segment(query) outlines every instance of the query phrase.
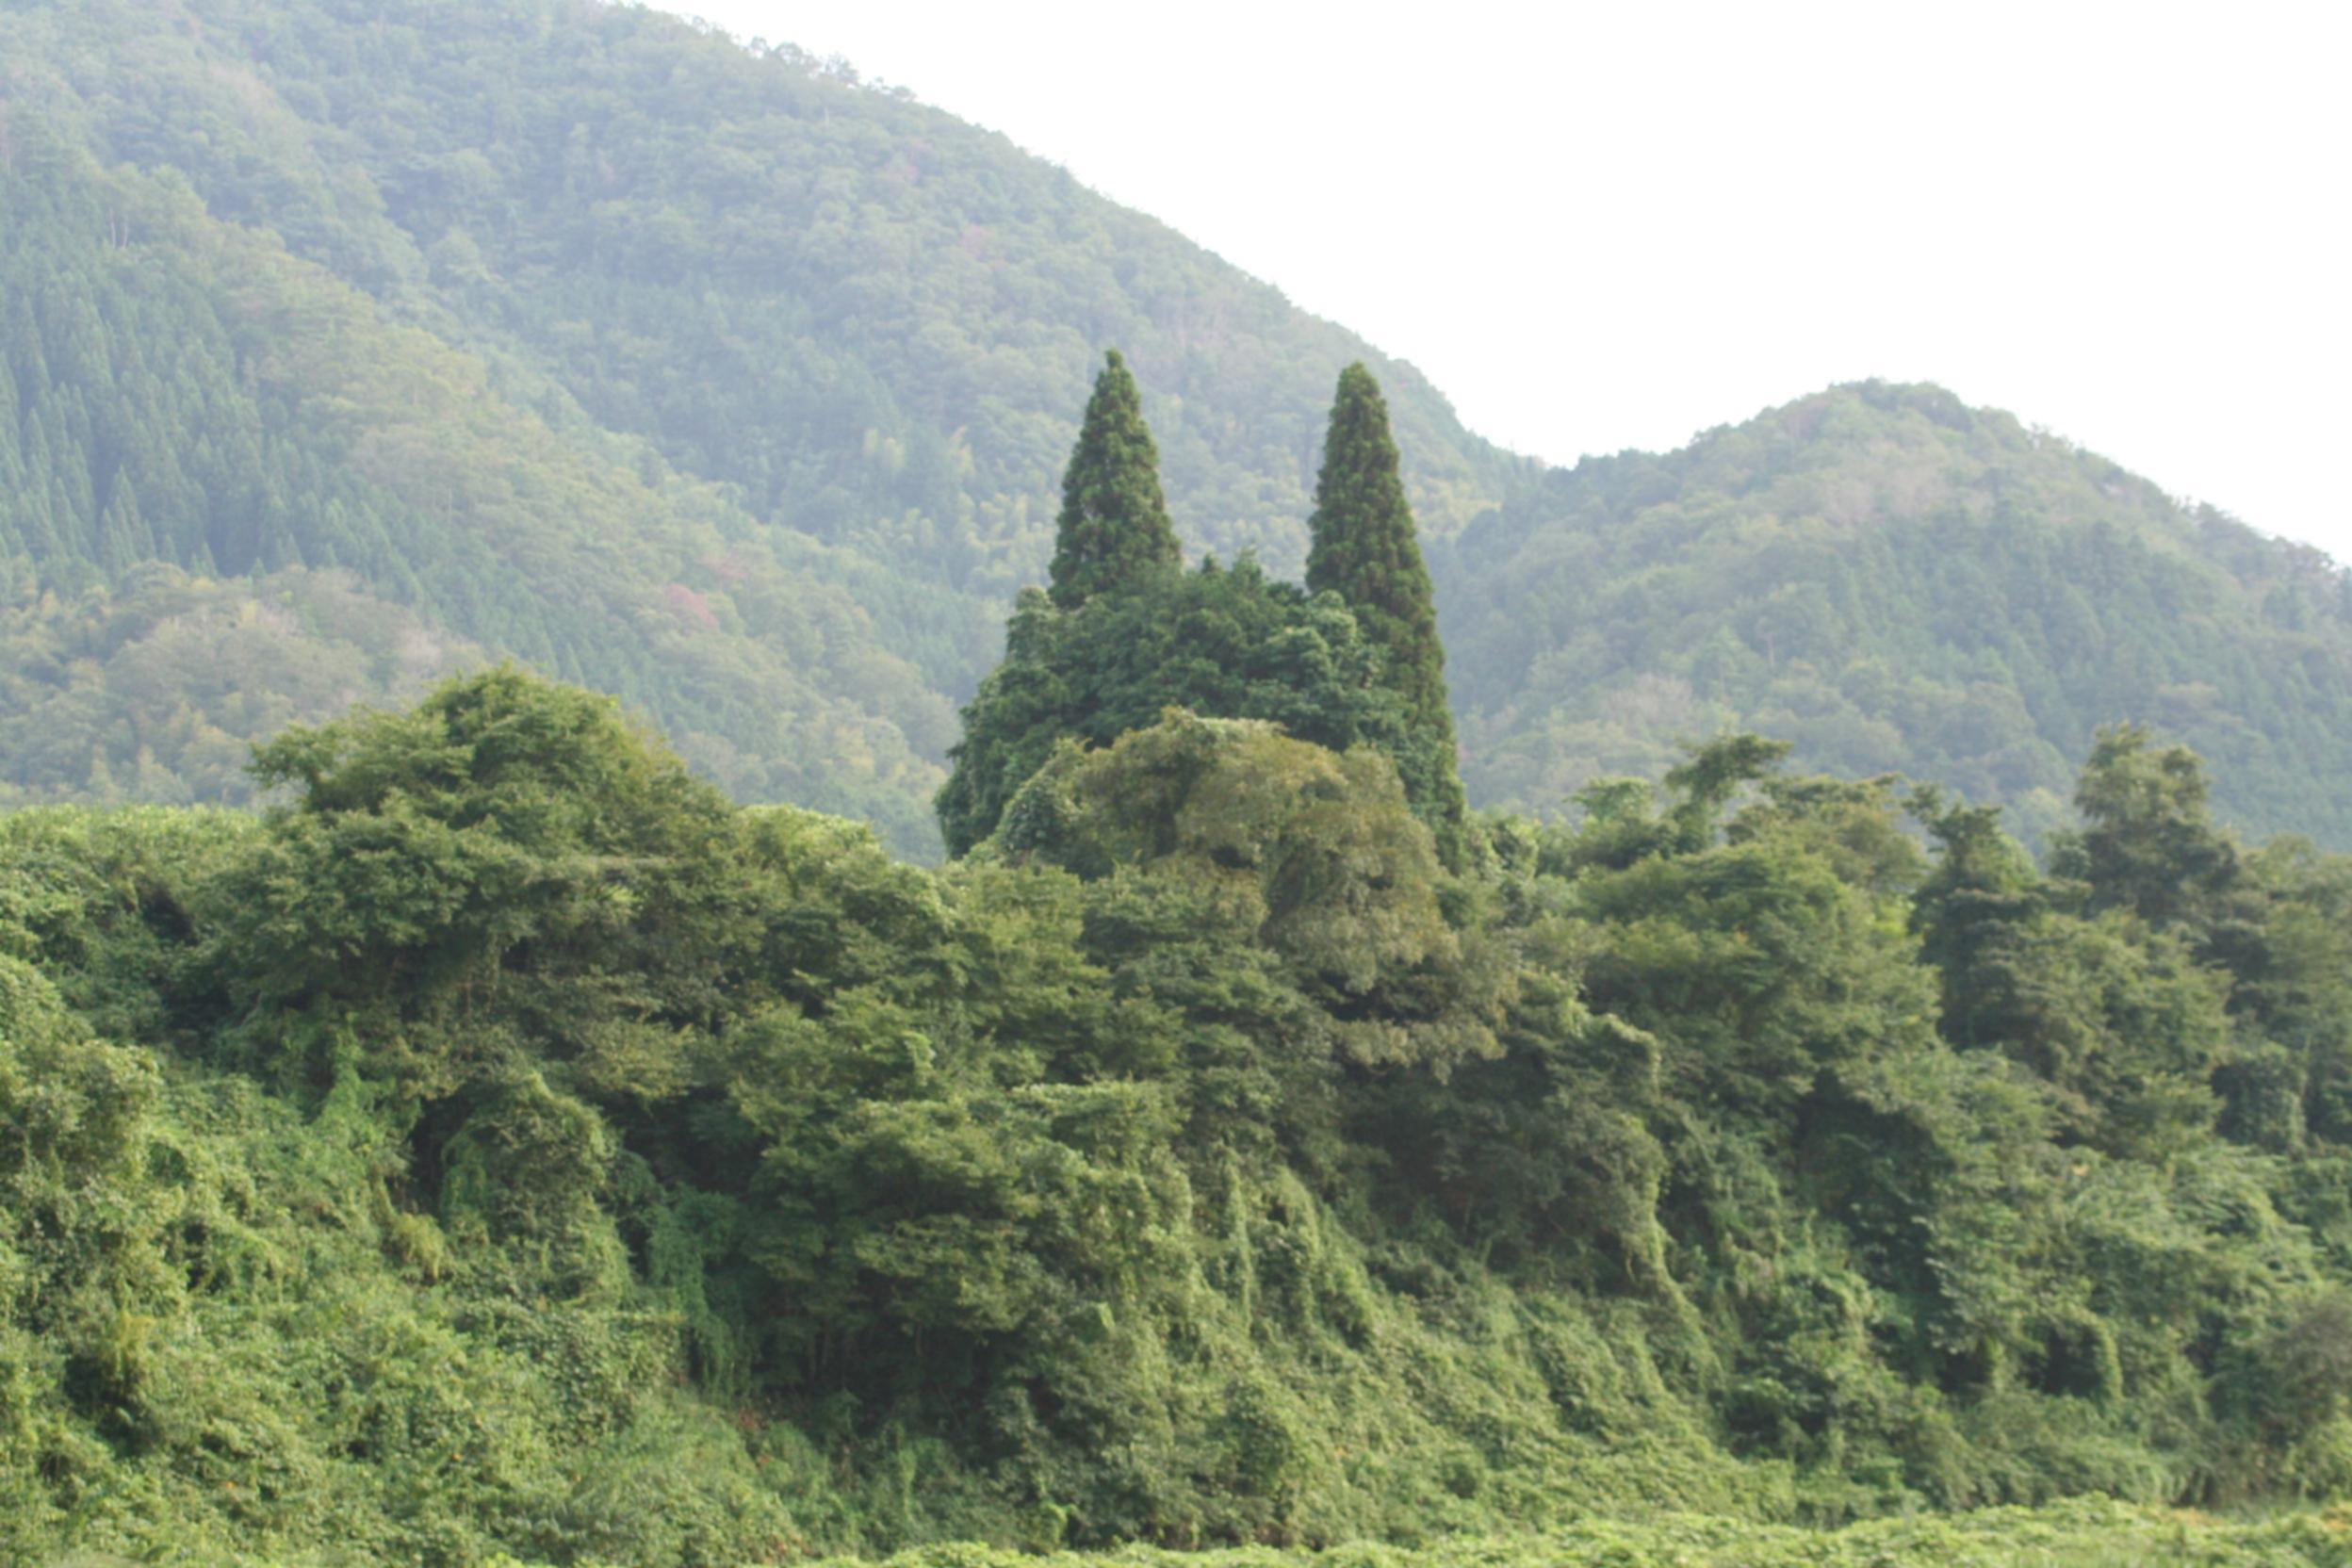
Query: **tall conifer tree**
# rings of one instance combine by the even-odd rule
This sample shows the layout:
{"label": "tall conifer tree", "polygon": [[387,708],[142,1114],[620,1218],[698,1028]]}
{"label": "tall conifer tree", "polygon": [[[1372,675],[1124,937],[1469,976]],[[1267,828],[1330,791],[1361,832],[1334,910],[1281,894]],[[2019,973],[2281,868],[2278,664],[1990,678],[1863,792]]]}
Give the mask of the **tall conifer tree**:
{"label": "tall conifer tree", "polygon": [[1156,448],[1142,416],[1138,390],[1119,351],[1111,350],[1086,410],[1080,435],[1065,475],[1056,548],[1051,570],[1050,597],[1059,609],[1072,610],[1095,596],[1119,590],[1182,564],[1182,552],[1167,511],[1156,471]]}
{"label": "tall conifer tree", "polygon": [[1430,581],[1417,541],[1383,396],[1369,370],[1359,361],[1339,376],[1316,491],[1306,578],[1309,590],[1335,592],[1349,606],[1367,638],[1386,653],[1389,683],[1406,702],[1418,743],[1415,757],[1397,760],[1418,807],[1437,825],[1458,824],[1463,804],[1455,764],[1455,743]]}

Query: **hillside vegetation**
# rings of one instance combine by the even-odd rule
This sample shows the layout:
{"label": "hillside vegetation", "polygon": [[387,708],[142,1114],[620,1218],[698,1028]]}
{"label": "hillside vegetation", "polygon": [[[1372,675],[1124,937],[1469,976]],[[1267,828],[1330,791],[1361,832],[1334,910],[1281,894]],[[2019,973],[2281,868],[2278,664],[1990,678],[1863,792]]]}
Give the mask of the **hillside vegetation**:
{"label": "hillside vegetation", "polygon": [[[698,768],[745,799],[786,799],[874,818],[899,845],[922,851],[952,710],[993,658],[1004,602],[1043,570],[1059,467],[1101,340],[1115,334],[1146,370],[1173,498],[1200,539],[1296,566],[1328,380],[1364,345],[994,137],[783,50],[757,54],[658,12],[596,4],[16,3],[0,8],[0,598],[41,623],[43,639],[0,656],[19,702],[76,710],[81,730],[7,768],[20,796],[234,797],[109,662],[122,643],[174,634],[128,574],[152,562],[209,581],[335,568],[337,589],[416,623],[419,639],[504,654],[620,694],[656,716]],[[1464,434],[1425,383],[1392,370],[1431,516],[1466,518],[1519,466]],[[185,730],[261,735],[197,679],[169,695]],[[416,679],[380,657],[339,697],[413,697]],[[318,630],[297,625],[278,657],[305,658]],[[258,689],[302,682],[255,666]]]}
{"label": "hillside vegetation", "polygon": [[[902,852],[938,854],[926,803],[1016,595],[1047,576],[1060,469],[1101,350],[1123,348],[1158,441],[1168,510],[1189,547],[1294,578],[1306,561],[1328,388],[1341,366],[1363,359],[1384,383],[1455,661],[1452,683],[1471,800],[1557,815],[1595,774],[1661,775],[1685,740],[1743,727],[1793,737],[1805,763],[1861,777],[1896,768],[2010,804],[2032,842],[2062,821],[2068,773],[2101,723],[2144,720],[2215,759],[2228,820],[2352,845],[2338,791],[2352,718],[2343,577],[2321,560],[2173,504],[2131,475],[1929,388],[1845,388],[1805,400],[1673,454],[1599,459],[1549,477],[1469,435],[1425,380],[1172,234],[985,132],[784,46],[751,48],[653,10],[585,1],[4,0],[0,46],[0,723],[39,742],[0,747],[0,800],[241,800],[229,757],[286,719],[326,719],[351,700],[412,701],[433,675],[502,656],[621,695],[732,794],[865,816]],[[226,667],[151,655],[201,635]]]}
{"label": "hillside vegetation", "polygon": [[2093,1503],[1905,1521],[1876,1521],[1831,1531],[1756,1526],[1716,1518],[1669,1515],[1641,1523],[1587,1519],[1542,1536],[1454,1541],[1427,1551],[1356,1544],[1318,1553],[1250,1548],[1190,1554],[1128,1550],[1112,1555],[981,1553],[962,1547],[915,1549],[889,1560],[887,1568],[1871,1568],[1964,1564],[1970,1568],[2284,1568],[2339,1564],[2352,1546],[2341,1516],[2286,1518],[2261,1523],[2226,1522],[2197,1514]]}
{"label": "hillside vegetation", "polygon": [[584,2],[8,1],[0,11],[0,1560],[678,1568],[907,1551],[906,1568],[1229,1549],[1225,1564],[2344,1561],[2352,1426],[2352,860],[2231,822],[2342,834],[2346,593],[2335,570],[1931,387],[1841,387],[1690,447],[1542,476],[1469,438],[1413,376],[995,139],[798,56]]}
{"label": "hillside vegetation", "polygon": [[[1183,558],[1132,376],[1108,355],[1067,470],[1051,590],[1023,599],[1005,661],[970,705],[939,809],[961,858],[930,871],[891,858],[869,827],[792,807],[740,808],[601,696],[505,666],[441,680],[416,705],[279,730],[249,767],[267,811],[44,807],[0,814],[0,1554],[322,1563],[719,1565],[837,1552],[986,1564],[997,1550],[1355,1546],[1324,1561],[1544,1560],[1564,1551],[1619,1561],[2027,1560],[2078,1549],[2236,1564],[2341,1561],[2334,1514],[2222,1526],[2163,1507],[2277,1509],[2352,1488],[2352,861],[2216,827],[2199,759],[2131,727],[2099,732],[2044,870],[1981,808],[1934,791],[1788,773],[1785,743],[1734,734],[1690,751],[1662,781],[1588,784],[1576,825],[1464,811],[1444,743],[1445,658],[1383,399],[1361,364],[1339,375],[1305,587]],[[233,650],[340,587],[284,577],[269,602],[167,578],[184,635]],[[397,618],[341,644],[353,669],[416,638]],[[1104,656],[1192,627],[1179,659]],[[2120,1498],[1952,1522],[1903,1515]]]}
{"label": "hillside vegetation", "polygon": [[[508,651],[663,711],[705,771],[751,798],[787,795],[870,815],[921,842],[919,793],[934,784],[950,712],[910,664],[883,649],[869,615],[826,576],[813,542],[762,533],[712,489],[560,432],[500,392],[485,365],[389,318],[379,304],[262,235],[213,219],[174,181],[134,173],[99,174],[81,152],[42,142],[41,126],[13,134],[20,167],[0,174],[10,220],[0,231],[8,296],[0,339],[0,557],[9,591],[0,676],[13,698],[6,722],[39,723],[40,743],[9,754],[10,781],[23,795],[87,795],[149,776],[151,798],[233,799],[200,752],[208,735],[258,740],[286,717],[270,695],[308,694],[294,711],[315,718],[362,697],[415,695],[420,678],[475,646]],[[213,643],[233,662],[122,656],[127,647],[191,646],[191,604],[226,598],[266,608],[279,635]]]}
{"label": "hillside vegetation", "polygon": [[[1464,870],[1448,872],[1380,750],[1328,751],[1253,721],[1170,717],[1058,763],[1007,832],[944,871],[894,862],[863,827],[786,808],[735,808],[589,694],[498,671],[437,687],[419,708],[283,733],[257,764],[287,802],[268,815],[46,808],[0,816],[0,1548],[19,1561],[77,1548],[222,1560],[709,1564],[973,1537],[1006,1544],[1413,1542],[1679,1508],[1742,1521],[1814,1521],[2088,1494],[2211,1505],[2335,1495],[2352,1484],[2351,869],[2288,841],[2249,849],[2210,826],[2195,760],[2111,734],[2079,787],[2086,825],[2046,877],[1980,812],[1918,800],[1938,851],[1923,858],[1884,788],[1779,775],[1772,745],[1730,741],[1690,759],[1663,792],[1604,790],[1578,831],[1490,818]],[[2221,1536],[2207,1560],[2318,1561],[2332,1534]]]}
{"label": "hillside vegetation", "polygon": [[1689,737],[1745,727],[1791,739],[1804,764],[1857,777],[1895,770],[2011,805],[2013,820],[2035,841],[2066,821],[2068,779],[2099,726],[2134,719],[2189,743],[2217,764],[2216,801],[2225,817],[2262,831],[2300,830],[2337,846],[2352,845],[2352,799],[2331,782],[2352,775],[2352,581],[2320,552],[2264,538],[2211,509],[2187,509],[2112,463],[1931,386],[1870,384],[1837,388],[1707,434],[1678,453],[1588,459],[1481,520],[1435,557],[1473,798],[1546,810],[1597,775],[1658,776]]}

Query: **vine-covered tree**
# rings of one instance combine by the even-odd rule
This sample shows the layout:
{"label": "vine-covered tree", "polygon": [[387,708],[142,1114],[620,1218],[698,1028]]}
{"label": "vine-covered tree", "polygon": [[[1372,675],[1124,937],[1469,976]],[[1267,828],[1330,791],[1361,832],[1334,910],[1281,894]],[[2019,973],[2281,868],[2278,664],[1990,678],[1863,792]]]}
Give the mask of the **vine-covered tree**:
{"label": "vine-covered tree", "polygon": [[1070,611],[1097,596],[1136,587],[1180,565],[1183,555],[1168,517],[1157,472],[1157,449],[1142,416],[1137,387],[1119,351],[1110,350],[1086,410],[1080,434],[1065,474],[1050,593],[1054,605]]}

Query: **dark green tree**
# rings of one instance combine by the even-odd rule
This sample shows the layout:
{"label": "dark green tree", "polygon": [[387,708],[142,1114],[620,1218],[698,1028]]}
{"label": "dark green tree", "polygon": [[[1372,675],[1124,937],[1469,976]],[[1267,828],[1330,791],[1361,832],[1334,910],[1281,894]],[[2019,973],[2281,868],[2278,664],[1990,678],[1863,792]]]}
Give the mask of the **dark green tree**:
{"label": "dark green tree", "polygon": [[1085,412],[1080,435],[1064,476],[1064,498],[1051,573],[1051,596],[1056,607],[1071,611],[1096,596],[1123,589],[1180,565],[1183,555],[1169,520],[1157,473],[1156,447],[1142,416],[1138,390],[1118,350],[1111,350]]}
{"label": "dark green tree", "polygon": [[1165,709],[1178,706],[1208,717],[1270,720],[1295,738],[1341,750],[1364,743],[1398,758],[1413,740],[1397,697],[1377,682],[1380,662],[1351,615],[1329,599],[1309,599],[1294,585],[1271,580],[1250,560],[1226,569],[1211,560],[1198,569],[1065,614],[1033,590],[1024,595],[1008,625],[1006,657],[964,710],[964,737],[950,753],[953,772],[935,801],[950,855],[961,856],[995,830],[1014,794],[1066,738],[1099,747],[1157,722]]}
{"label": "dark green tree", "polygon": [[1336,593],[1354,612],[1367,640],[1386,656],[1386,681],[1406,703],[1413,738],[1410,754],[1397,760],[1416,809],[1447,841],[1462,818],[1462,795],[1455,766],[1456,743],[1444,674],[1445,652],[1438,635],[1431,582],[1421,553],[1381,390],[1362,362],[1351,365],[1339,377],[1316,492],[1306,576],[1309,591]]}

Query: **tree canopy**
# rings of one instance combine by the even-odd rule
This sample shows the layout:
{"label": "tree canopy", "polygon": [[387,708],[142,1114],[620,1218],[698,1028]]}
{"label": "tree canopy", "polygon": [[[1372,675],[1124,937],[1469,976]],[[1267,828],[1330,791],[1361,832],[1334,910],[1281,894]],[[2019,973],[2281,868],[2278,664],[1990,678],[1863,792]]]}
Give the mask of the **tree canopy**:
{"label": "tree canopy", "polygon": [[[1336,453],[1326,462],[1327,490],[1392,497],[1396,508],[1363,524],[1366,540],[1349,544],[1352,513],[1336,499],[1316,514],[1326,575],[1370,598],[1360,606],[1329,584],[1312,595],[1269,580],[1250,557],[1229,571],[1211,558],[1188,577],[1176,571],[1180,550],[1151,475],[1152,436],[1134,408],[1134,384],[1114,351],[1070,463],[1064,543],[1051,593],[1021,599],[1008,627],[1005,659],[964,710],[964,737],[950,752],[953,772],[936,800],[950,854],[964,855],[995,830],[1021,785],[1066,742],[1102,746],[1177,708],[1208,717],[1273,720],[1299,738],[1343,751],[1364,743],[1382,750],[1401,775],[1409,802],[1438,834],[1441,856],[1457,868],[1464,852],[1462,797],[1440,674],[1399,664],[1422,657],[1443,665],[1426,587],[1398,600],[1366,577],[1336,564],[1348,550],[1419,558],[1396,483],[1396,455],[1375,387],[1359,366],[1343,382],[1332,425]],[[1397,602],[1426,632],[1426,645],[1397,644]],[[1387,482],[1338,479],[1359,459],[1385,471]]]}
{"label": "tree canopy", "polygon": [[1397,752],[1413,799],[1440,833],[1449,858],[1460,856],[1463,797],[1456,767],[1457,748],[1430,581],[1422,558],[1384,400],[1370,372],[1360,361],[1341,372],[1331,416],[1310,526],[1312,541],[1306,565],[1307,589],[1335,594],[1355,614],[1367,639],[1383,655],[1383,680],[1404,702],[1410,732]]}
{"label": "tree canopy", "polygon": [[43,808],[0,817],[0,1552],[35,1561],[70,1551],[677,1565],[971,1537],[1008,1544],[1401,1540],[1680,1508],[1815,1522],[2091,1493],[2204,1505],[2334,1494],[2352,1482],[2352,1226],[2340,1195],[2352,1147],[2352,869],[2293,841],[2246,845],[2203,819],[2198,764],[2118,730],[2081,777],[2082,838],[2045,874],[1985,811],[1941,793],[1788,774],[1782,746],[1734,736],[1690,755],[1666,786],[1601,781],[1578,826],[1488,816],[1477,858],[1449,870],[1380,746],[1315,744],[1264,720],[1152,714],[1101,744],[1063,739],[1015,790],[993,834],[944,870],[894,861],[866,827],[791,808],[733,807],[605,699],[498,668],[435,687],[418,705],[287,730],[258,755],[268,813]]}
{"label": "tree canopy", "polygon": [[1015,793],[1065,740],[1103,746],[1156,721],[1164,709],[1184,708],[1208,716],[1271,720],[1298,738],[1343,750],[1362,743],[1401,754],[1409,735],[1400,703],[1380,682],[1380,656],[1365,645],[1352,616],[1331,597],[1310,598],[1294,586],[1271,580],[1251,562],[1226,568],[1212,560],[1194,572],[1167,574],[1143,586],[1065,613],[1039,594],[1023,597],[1008,624],[1006,656],[966,710],[964,738],[950,753],[953,770],[937,801],[949,853],[963,855],[994,831]]}
{"label": "tree canopy", "polygon": [[2005,808],[2012,828],[2037,849],[2069,821],[2073,775],[2103,727],[2137,722],[2210,760],[2216,818],[2256,833],[2301,832],[2335,848],[2352,847],[2352,801],[2328,782],[2352,767],[2352,580],[2320,551],[2261,535],[2213,507],[2184,504],[2107,459],[1936,386],[1868,383],[1831,388],[1702,434],[1678,451],[1587,457],[1430,547],[1470,797],[1480,804],[1548,812],[1596,775],[1663,776],[1688,737],[1745,728],[1790,740],[1799,765],[1861,778],[1894,770]]}

